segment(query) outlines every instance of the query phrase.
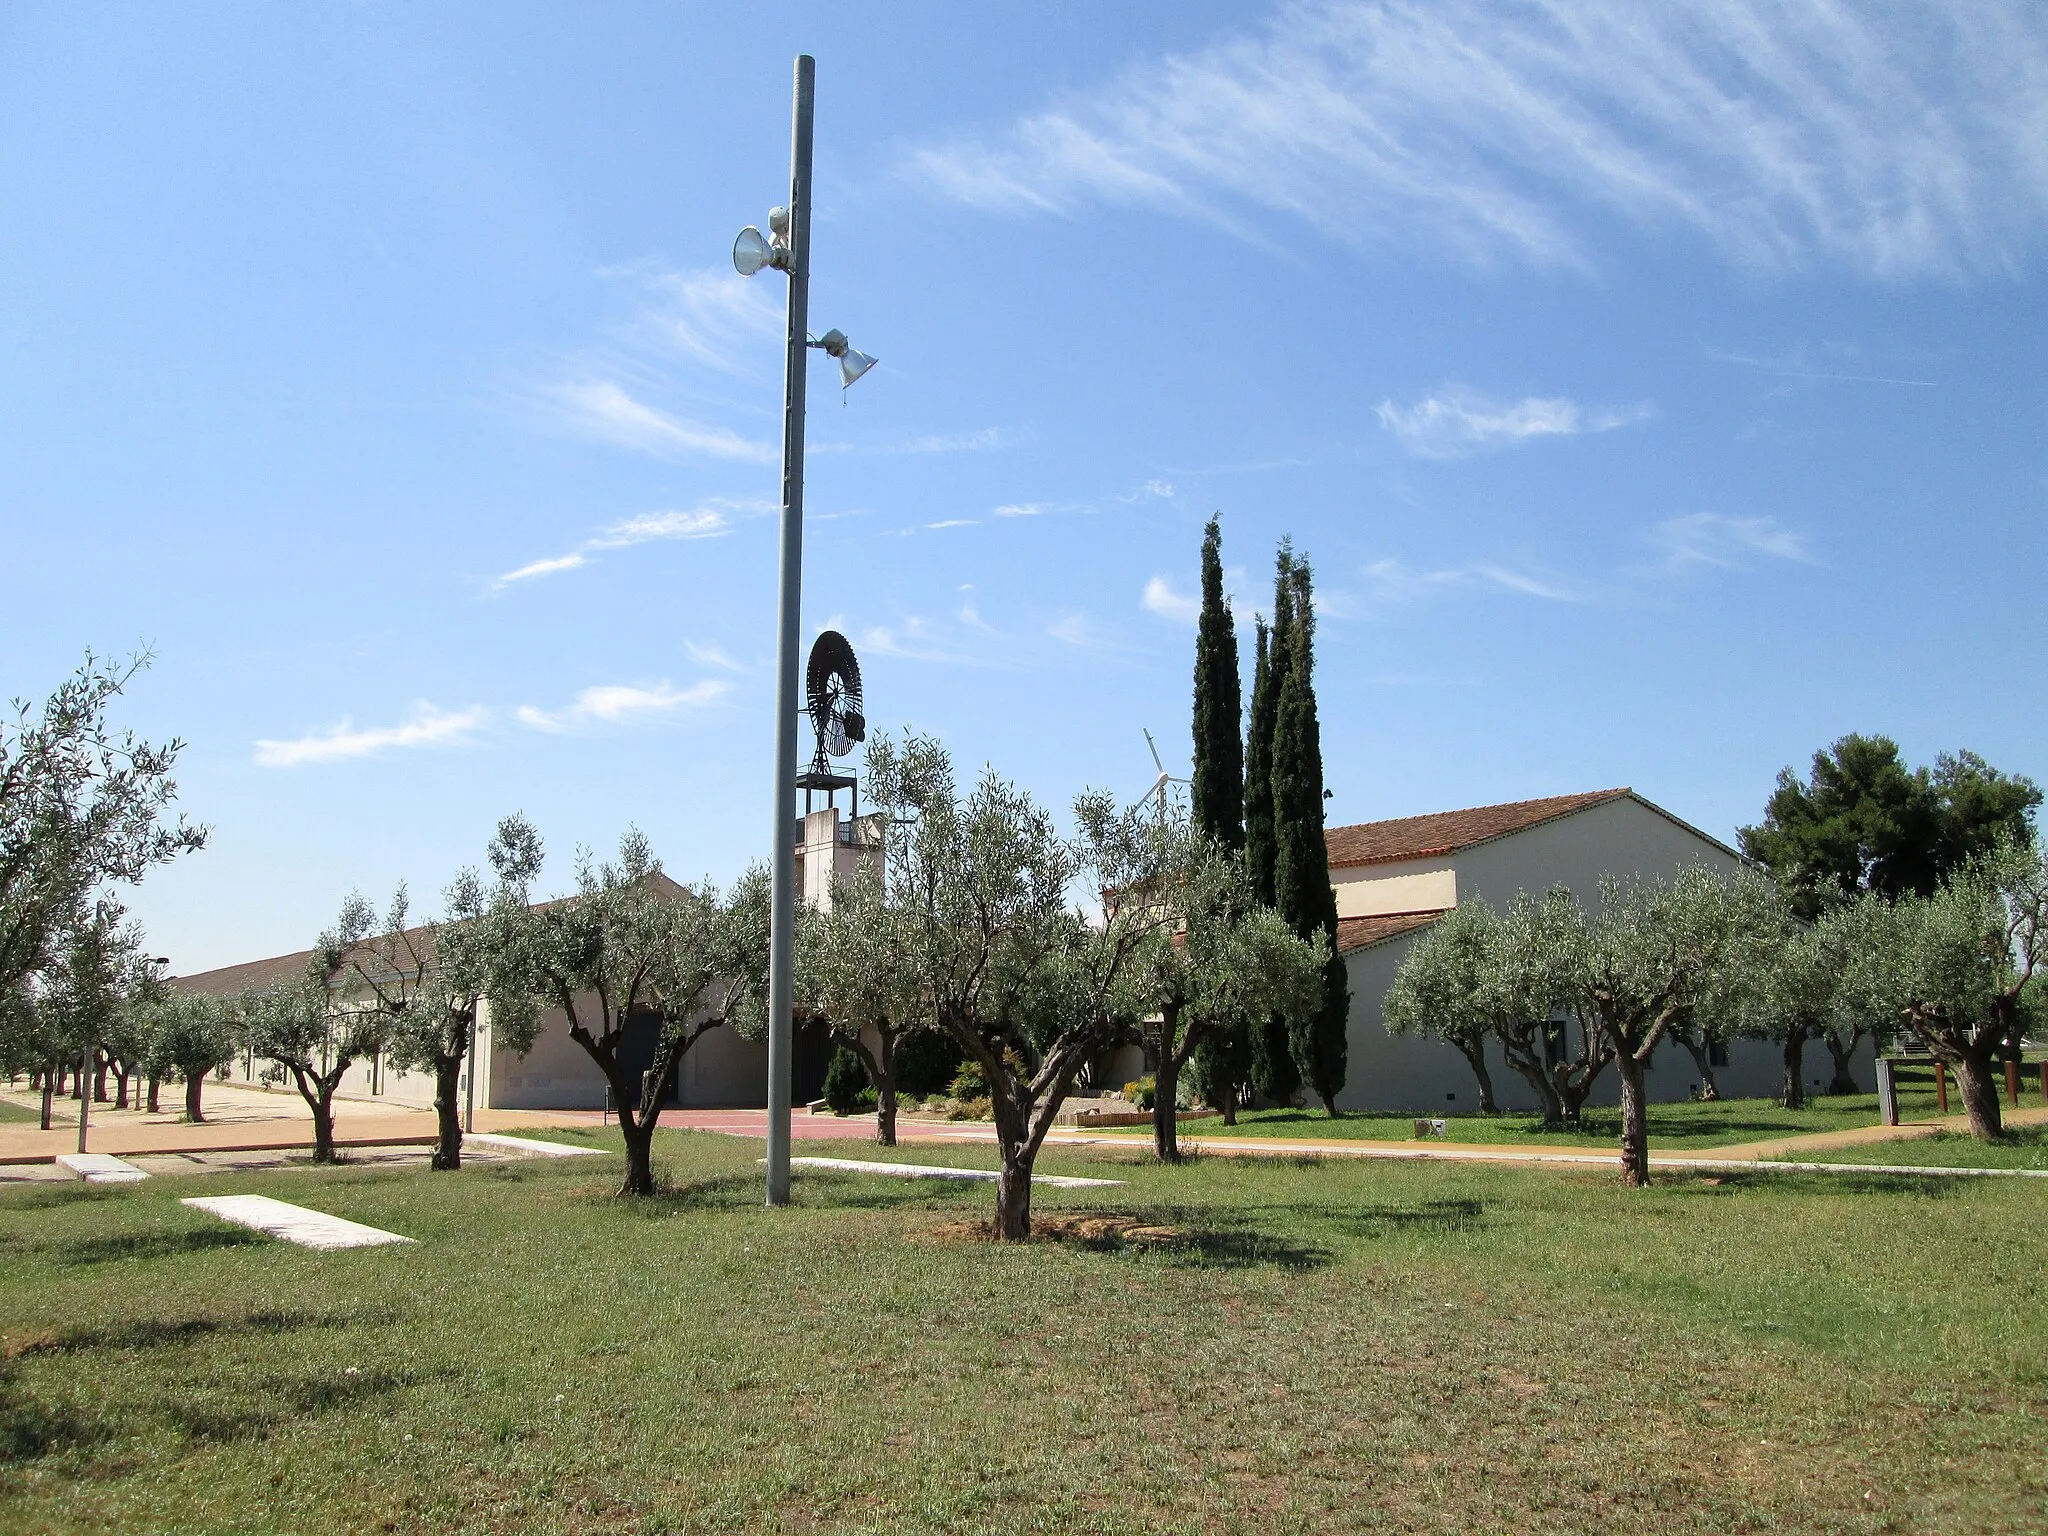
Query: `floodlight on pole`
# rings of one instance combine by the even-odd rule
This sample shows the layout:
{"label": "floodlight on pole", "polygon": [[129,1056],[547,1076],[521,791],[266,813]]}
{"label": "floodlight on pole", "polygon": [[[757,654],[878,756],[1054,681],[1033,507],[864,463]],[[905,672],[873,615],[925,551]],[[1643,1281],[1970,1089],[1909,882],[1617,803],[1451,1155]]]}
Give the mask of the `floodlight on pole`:
{"label": "floodlight on pole", "polygon": [[771,869],[771,918],[768,1011],[768,1098],[766,1201],[772,1207],[789,1203],[794,970],[796,736],[801,655],[800,624],[806,350],[817,346],[839,361],[843,385],[849,385],[875,366],[873,357],[854,351],[836,329],[814,343],[807,330],[815,64],[808,54],[795,60],[790,201],[769,211],[767,237],[751,225],[741,231],[732,250],[735,270],[750,277],[771,266],[789,278],[785,359],[785,403],[775,702],[774,814]]}
{"label": "floodlight on pole", "polygon": [[843,389],[848,388],[876,364],[877,359],[851,347],[845,335],[835,328],[808,344],[812,347],[824,351],[839,362]]}

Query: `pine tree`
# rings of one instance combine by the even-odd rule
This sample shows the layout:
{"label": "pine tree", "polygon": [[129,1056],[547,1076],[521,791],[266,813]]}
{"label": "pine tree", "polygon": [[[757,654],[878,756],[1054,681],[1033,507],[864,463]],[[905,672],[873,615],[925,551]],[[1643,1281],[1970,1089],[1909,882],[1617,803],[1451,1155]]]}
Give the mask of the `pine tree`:
{"label": "pine tree", "polygon": [[1212,516],[1206,527],[1202,551],[1202,594],[1194,678],[1193,820],[1197,830],[1232,850],[1244,847],[1244,755],[1241,734],[1242,698],[1237,640],[1232,613],[1223,590],[1219,518]]}
{"label": "pine tree", "polygon": [[1275,653],[1284,656],[1286,671],[1278,677],[1271,774],[1275,838],[1275,905],[1295,932],[1307,938],[1320,929],[1331,944],[1322,1006],[1315,1014],[1289,1021],[1290,1048],[1295,1064],[1332,1116],[1345,1078],[1349,995],[1346,964],[1336,952],[1337,907],[1329,876],[1324,811],[1324,787],[1318,713],[1312,678],[1314,621],[1311,570],[1304,560],[1292,559],[1287,573],[1292,591],[1290,627],[1283,646],[1276,635]]}
{"label": "pine tree", "polygon": [[[1287,639],[1293,627],[1294,592],[1291,545],[1284,539],[1276,556],[1274,618],[1270,628],[1262,620],[1257,623],[1255,680],[1245,761],[1246,856],[1255,897],[1264,904],[1275,905],[1276,847],[1273,754],[1281,681],[1287,673]],[[1285,1021],[1276,1018],[1251,1028],[1251,1083],[1257,1095],[1273,1103],[1292,1103],[1302,1081],[1288,1041]]]}

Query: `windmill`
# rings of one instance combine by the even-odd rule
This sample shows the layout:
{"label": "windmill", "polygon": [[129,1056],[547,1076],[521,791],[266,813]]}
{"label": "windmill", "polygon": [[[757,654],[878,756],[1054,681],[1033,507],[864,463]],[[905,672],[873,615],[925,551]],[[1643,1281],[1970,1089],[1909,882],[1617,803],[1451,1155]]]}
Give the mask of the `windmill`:
{"label": "windmill", "polygon": [[846,757],[866,737],[859,666],[849,641],[836,630],[825,630],[813,643],[806,670],[806,707],[816,734],[816,750],[809,769],[796,778],[796,785],[805,791],[805,810],[810,812],[812,792],[822,790],[827,794],[829,806],[838,788],[853,793],[853,811],[857,816],[857,781],[853,775],[835,771],[832,759]]}
{"label": "windmill", "polygon": [[1165,814],[1167,799],[1167,784],[1175,783],[1192,786],[1190,779],[1168,775],[1149,730],[1141,727],[1157,771],[1157,777],[1147,793],[1157,795],[1161,817]]}

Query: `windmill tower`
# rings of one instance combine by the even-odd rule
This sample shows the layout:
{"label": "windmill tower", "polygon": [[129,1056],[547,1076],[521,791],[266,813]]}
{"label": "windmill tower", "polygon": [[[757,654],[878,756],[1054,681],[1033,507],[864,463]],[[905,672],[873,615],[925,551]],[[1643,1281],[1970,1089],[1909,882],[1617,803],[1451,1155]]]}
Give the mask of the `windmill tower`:
{"label": "windmill tower", "polygon": [[[841,772],[833,760],[846,758],[865,737],[865,721],[859,665],[849,641],[837,631],[826,630],[814,642],[806,669],[806,709],[814,728],[816,747],[811,763],[794,781],[805,797],[797,835],[797,891],[799,899],[821,907],[830,905],[833,879],[850,879],[866,864],[880,864],[883,818],[873,814],[863,818],[858,811],[858,780],[852,772]],[[844,819],[836,803],[836,793],[848,790],[851,804]],[[822,792],[826,806],[815,808],[815,797]]]}

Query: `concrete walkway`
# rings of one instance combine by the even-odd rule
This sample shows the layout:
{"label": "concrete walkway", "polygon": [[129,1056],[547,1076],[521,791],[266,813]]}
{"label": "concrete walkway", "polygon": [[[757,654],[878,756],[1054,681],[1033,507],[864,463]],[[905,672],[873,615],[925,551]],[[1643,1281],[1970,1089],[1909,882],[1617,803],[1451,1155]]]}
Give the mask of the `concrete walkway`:
{"label": "concrete walkway", "polygon": [[[89,1127],[90,1151],[123,1156],[302,1152],[311,1146],[310,1114],[297,1094],[209,1082],[205,1096],[206,1124],[186,1125],[177,1118],[182,1099],[166,1091],[159,1115],[94,1106]],[[1203,1135],[1182,1133],[1181,1145],[1207,1155],[1348,1157],[1612,1167],[1618,1156],[1613,1147]],[[1693,1149],[1651,1148],[1652,1167],[1814,1159],[1823,1152],[1880,1142],[1907,1142],[1943,1131],[1967,1132],[1966,1117],[1953,1116],[1890,1127],[1874,1126]],[[433,1112],[356,1099],[335,1100],[337,1144],[351,1149],[424,1147],[436,1138]],[[0,1122],[0,1165],[47,1164],[76,1148],[75,1102],[59,1099],[50,1132],[30,1122]],[[608,1118],[601,1111],[477,1110],[475,1120],[479,1133],[548,1127],[599,1130]],[[667,1110],[661,1126],[765,1139],[765,1110]],[[898,1117],[899,1142],[994,1143],[992,1124]],[[840,1116],[799,1112],[792,1117],[793,1140],[873,1140],[875,1115]],[[1056,1127],[1046,1140],[1054,1146],[1144,1149],[1145,1136]],[[2005,1110],[2007,1125],[2048,1124],[2048,1106]],[[32,1110],[40,1101],[24,1089],[0,1087],[0,1100]]]}

